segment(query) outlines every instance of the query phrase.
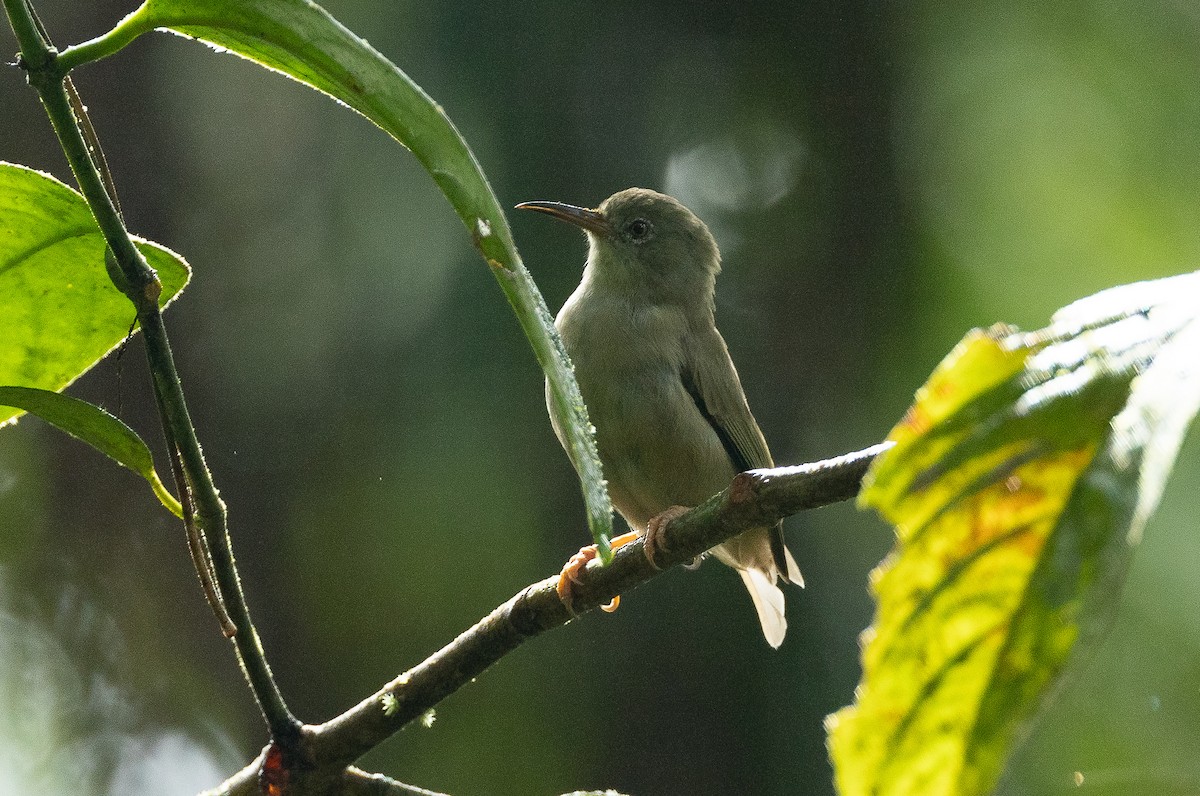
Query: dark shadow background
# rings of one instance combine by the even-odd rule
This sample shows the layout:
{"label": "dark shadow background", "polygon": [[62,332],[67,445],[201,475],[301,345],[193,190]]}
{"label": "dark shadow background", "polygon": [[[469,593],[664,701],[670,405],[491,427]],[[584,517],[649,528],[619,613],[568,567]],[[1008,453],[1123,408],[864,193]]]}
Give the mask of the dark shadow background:
{"label": "dark shadow background", "polygon": [[[725,253],[717,316],[777,461],[792,464],[863,447],[883,438],[925,376],[968,328],[1004,320],[1035,329],[1060,305],[1114,284],[1193,270],[1200,261],[1200,10],[1188,2],[784,2],[431,2],[329,0],[325,7],[404,69],[444,106],[475,150],[503,204],[549,198],[590,205],[631,184],[673,192],[712,226]],[[182,38],[155,34],[75,76],[110,159],[131,229],[185,254],[195,280],[167,316],[195,421],[230,514],[235,547],[268,654],[293,710],[307,722],[330,718],[432,652],[525,585],[552,573],[587,537],[576,480],[545,419],[539,370],[504,299],[453,212],[412,157],[367,122],[313,91]],[[778,653],[766,647],[738,578],[718,565],[670,573],[628,597],[614,616],[591,616],[527,645],[439,707],[432,728],[412,727],[372,754],[363,765],[455,796],[548,794],[606,786],[633,794],[832,794],[822,719],[851,700],[859,674],[857,636],[872,618],[867,575],[891,545],[889,528],[842,505],[788,521],[788,534],[809,588],[788,593],[790,636]],[[182,794],[216,784],[260,749],[265,731],[192,575],[182,534],[137,478],[30,419],[0,434],[0,792]],[[1075,793],[1078,771],[1089,794],[1192,793],[1200,789],[1196,516],[1200,475],[1194,438],[1135,561],[1115,632],[1057,701],[1012,763],[1003,794]],[[70,177],[47,122],[18,70],[0,71],[0,157]],[[552,309],[578,282],[585,251],[581,235],[541,217],[513,215],[514,234]],[[105,362],[73,388],[157,440],[140,340],[119,360]],[[135,4],[43,2],[36,5],[60,46],[100,34]]]}

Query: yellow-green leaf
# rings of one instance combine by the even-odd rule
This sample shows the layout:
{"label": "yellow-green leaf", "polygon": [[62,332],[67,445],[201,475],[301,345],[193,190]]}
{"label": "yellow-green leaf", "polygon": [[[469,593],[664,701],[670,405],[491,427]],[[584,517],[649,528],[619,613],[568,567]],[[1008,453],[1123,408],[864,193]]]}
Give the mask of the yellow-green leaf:
{"label": "yellow-green leaf", "polygon": [[868,475],[860,503],[875,508],[897,528],[897,548],[871,578],[878,605],[875,624],[864,634],[863,675],[855,704],[831,717],[829,743],[841,795],[971,796],[992,790],[1018,736],[1052,687],[1111,622],[1130,552],[1157,503],[1181,441],[1200,402],[1200,273],[1113,289],[1068,306],[1040,333],[1023,333],[1005,326],[969,334],[936,370],[891,436],[897,446],[880,458]]}

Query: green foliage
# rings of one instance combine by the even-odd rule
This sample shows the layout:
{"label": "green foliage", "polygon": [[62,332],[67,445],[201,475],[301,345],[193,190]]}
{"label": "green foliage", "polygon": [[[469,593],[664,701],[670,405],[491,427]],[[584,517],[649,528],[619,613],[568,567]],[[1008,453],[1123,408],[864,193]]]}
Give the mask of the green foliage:
{"label": "green foliage", "polygon": [[[843,793],[976,793],[989,791],[1038,704],[1110,622],[1131,551],[1157,502],[1197,403],[1197,279],[1192,276],[1116,289],[1065,309],[1042,333],[1024,334],[1003,327],[969,336],[936,372],[893,437],[899,446],[878,464],[863,499],[897,525],[898,551],[873,577],[880,611],[864,653],[865,678],[858,703],[835,716],[830,743]],[[886,104],[911,116],[908,149],[931,236],[999,294],[1029,310],[1075,282],[1071,269],[1087,261],[1088,277],[1111,283],[1168,263],[1191,259],[1187,168],[1188,132],[1195,47],[1144,49],[1158,37],[1113,25],[1111,43],[1137,42],[1123,53],[1102,36],[1090,36],[1086,61],[1061,51],[1030,59],[1033,20],[979,6],[992,25],[971,39],[949,25],[912,25],[927,41],[925,92],[909,90]],[[584,484],[593,531],[603,546],[610,515],[583,408],[543,302],[515,251],[506,221],[472,154],[438,105],[379,54],[310,2],[150,0],[105,37],[63,52],[71,67],[114,52],[140,34],[161,26],[209,42],[325,92],[361,113],[412,150],[454,206],[499,281],[556,390],[556,409],[574,432],[572,453]],[[20,167],[0,165],[0,381],[59,390],[120,342],[133,315],[97,266],[104,246],[81,198],[52,179]],[[0,398],[53,422],[148,478],[172,511],[143,444],[121,422],[86,404],[34,388],[0,388]],[[634,95],[619,124],[635,141],[591,128],[657,168],[659,159],[638,106],[673,122],[699,100],[711,100],[709,71],[691,85],[661,59],[636,66],[636,87],[663,85],[653,102]],[[325,523],[301,522],[300,541],[346,528],[343,504],[392,508],[375,496],[349,501],[321,469],[320,488],[304,489],[303,474],[287,471],[288,488],[338,507]],[[766,282],[803,284],[803,273],[779,250],[811,251],[809,238],[770,239],[761,227],[746,239],[781,263]],[[1143,137],[1161,164],[1129,158],[1131,132],[1111,124],[1128,105],[1135,126],[1166,110],[1179,116],[1174,127],[1150,125]],[[164,303],[187,283],[187,265],[172,254],[140,243],[164,283]],[[1166,102],[1129,67],[1145,62],[1176,78],[1179,90]],[[824,290],[809,308],[816,329],[838,315],[835,291]],[[880,235],[879,251],[897,251],[873,212],[853,235]],[[827,391],[816,372],[812,388],[828,405],[849,404],[849,386]],[[339,592],[328,601],[347,637],[360,638]],[[427,534],[419,545],[404,539],[403,554],[421,559],[445,541]],[[1037,295],[1008,296],[1014,273],[1037,277]],[[569,34],[555,40],[564,51],[618,48],[589,28],[594,47],[576,47]],[[922,301],[956,331],[963,327],[948,302]],[[677,62],[694,72],[695,30],[688,30]],[[430,443],[451,462],[445,439],[468,432],[438,428]],[[939,262],[918,294],[954,280]],[[941,338],[910,317],[907,326],[921,330],[903,349]],[[745,80],[766,97],[773,75],[747,71]],[[1069,14],[1062,45],[1082,46],[1076,18]],[[778,69],[785,58],[764,58],[765,42],[745,62]],[[482,459],[493,471],[518,453],[505,448]],[[586,91],[609,92],[609,82],[594,79],[562,90]],[[397,593],[396,581],[359,577],[380,593]],[[291,415],[273,406],[262,415],[288,430]],[[852,560],[853,541],[839,537],[835,560]],[[752,727],[783,737],[751,709]],[[930,7],[940,21],[963,16],[958,10]],[[785,730],[798,730],[796,714],[779,710]],[[837,211],[816,185],[802,192]],[[579,164],[584,184],[606,180]],[[460,595],[458,573],[439,584]],[[511,546],[496,567],[512,572]],[[772,289],[789,314],[793,296]],[[472,443],[460,461],[480,462]],[[716,107],[706,122],[733,117]],[[1162,243],[1178,227],[1183,244]],[[498,76],[504,55],[488,53]],[[783,80],[790,100],[802,85]],[[820,693],[821,681],[813,678],[805,692]],[[825,341],[836,352],[841,330]],[[377,557],[390,571],[396,557]]]}
{"label": "green foliage", "polygon": [[[0,162],[0,316],[3,320],[3,343],[0,347],[0,385],[16,385],[58,391],[86,372],[128,336],[135,314],[127,298],[112,285],[104,266],[105,241],[82,196],[49,175],[21,166]],[[164,285],[159,303],[164,307],[180,292],[190,277],[190,268],[180,256],[156,244],[139,240],[138,245]],[[18,409],[0,409],[0,426],[20,414]]]}
{"label": "green foliage", "polygon": [[1028,334],[1004,327],[969,334],[936,370],[891,438],[898,444],[872,468],[860,500],[897,526],[898,549],[872,576],[879,609],[863,652],[864,676],[856,704],[830,718],[830,746],[842,794],[982,794],[993,788],[1021,730],[1068,667],[1111,623],[1130,554],[1159,499],[1186,430],[1200,402],[1200,273],[1107,290],[1061,310],[1046,330]]}
{"label": "green foliage", "polygon": [[[603,557],[608,558],[613,517],[587,412],[546,304],[517,252],[507,220],[476,159],[442,108],[390,61],[315,4],[294,0],[149,0],[106,36],[78,49],[75,55],[92,51],[102,56],[146,31],[163,28],[201,40],[282,73],[323,92],[355,109],[413,152],[454,207],[504,291],[550,383],[556,412],[568,432],[570,456],[579,474],[588,511],[589,526]],[[69,63],[73,53],[64,52]]]}
{"label": "green foliage", "polygon": [[137,473],[147,480],[162,504],[178,517],[182,517],[182,509],[179,503],[165,488],[155,470],[151,453],[140,437],[120,420],[90,403],[51,391],[22,387],[0,386],[0,406],[19,408],[31,413],[69,434],[89,444],[118,463]]}

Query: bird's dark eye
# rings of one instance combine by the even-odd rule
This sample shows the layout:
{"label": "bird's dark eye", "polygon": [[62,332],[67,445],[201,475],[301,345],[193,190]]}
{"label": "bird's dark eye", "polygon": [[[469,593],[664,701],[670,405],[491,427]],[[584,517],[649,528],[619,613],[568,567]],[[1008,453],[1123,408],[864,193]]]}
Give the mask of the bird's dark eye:
{"label": "bird's dark eye", "polygon": [[635,242],[644,241],[649,237],[652,230],[652,225],[646,220],[639,217],[628,222],[625,226],[625,231],[630,238]]}

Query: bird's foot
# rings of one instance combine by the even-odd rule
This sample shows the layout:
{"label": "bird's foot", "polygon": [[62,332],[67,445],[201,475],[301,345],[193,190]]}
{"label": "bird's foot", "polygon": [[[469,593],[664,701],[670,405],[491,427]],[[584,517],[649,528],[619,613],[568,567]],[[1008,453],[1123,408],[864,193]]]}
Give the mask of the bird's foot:
{"label": "bird's foot", "polygon": [[661,537],[663,531],[668,524],[691,510],[691,508],[677,505],[670,507],[653,517],[647,522],[643,549],[647,559],[656,570],[660,568],[655,561],[655,557],[658,552],[667,552],[669,548]]}
{"label": "bird's foot", "polygon": [[[574,616],[573,601],[573,586],[579,582],[579,574],[586,566],[588,562],[595,558],[598,554],[597,546],[593,544],[582,548],[568,560],[560,573],[556,589],[557,594],[570,613]],[[638,534],[632,531],[614,538],[610,542],[611,549],[615,551],[638,538]],[[620,597],[616,595],[611,602],[600,607],[607,612],[615,612],[619,606]]]}

